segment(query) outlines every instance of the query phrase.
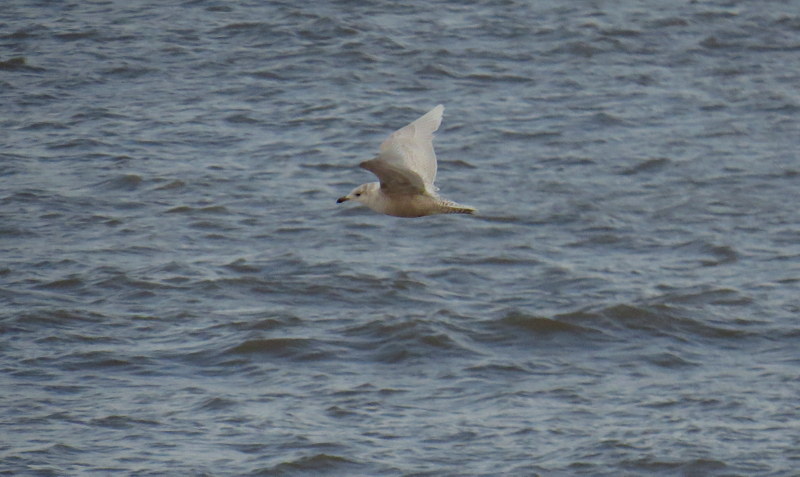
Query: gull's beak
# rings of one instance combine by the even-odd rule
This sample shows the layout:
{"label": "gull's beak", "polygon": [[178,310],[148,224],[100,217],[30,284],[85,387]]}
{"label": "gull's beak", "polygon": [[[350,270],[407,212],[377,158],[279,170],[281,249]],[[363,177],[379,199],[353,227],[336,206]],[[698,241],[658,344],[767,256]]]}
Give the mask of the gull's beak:
{"label": "gull's beak", "polygon": [[341,203],[350,200],[349,197],[345,196],[338,198],[336,202],[338,203],[336,204]]}

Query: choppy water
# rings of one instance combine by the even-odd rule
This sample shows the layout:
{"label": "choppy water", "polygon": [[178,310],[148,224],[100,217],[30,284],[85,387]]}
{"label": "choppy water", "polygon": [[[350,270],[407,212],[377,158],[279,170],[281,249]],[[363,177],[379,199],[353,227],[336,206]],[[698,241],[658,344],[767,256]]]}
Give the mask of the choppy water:
{"label": "choppy water", "polygon": [[[354,2],[92,1],[43,2],[10,0],[0,10],[0,259],[0,384],[0,472],[9,475],[726,475],[794,475],[800,465],[800,214],[797,201],[800,182],[800,3],[788,1],[490,2]],[[334,199],[372,177],[355,165],[375,153],[384,136],[441,102],[448,106],[437,142],[442,194],[480,209],[480,217],[391,218]]]}

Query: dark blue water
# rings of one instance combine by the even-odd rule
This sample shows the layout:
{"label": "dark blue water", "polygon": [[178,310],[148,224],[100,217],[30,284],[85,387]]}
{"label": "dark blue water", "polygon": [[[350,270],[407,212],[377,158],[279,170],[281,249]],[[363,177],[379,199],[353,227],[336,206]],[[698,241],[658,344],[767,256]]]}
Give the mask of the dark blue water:
{"label": "dark blue water", "polygon": [[[794,1],[478,2],[240,2],[10,1],[0,9],[0,471],[5,475],[367,475],[715,476],[794,475],[800,466],[800,211],[800,3]],[[448,107],[437,140],[441,193],[480,210],[478,217],[389,218],[335,199],[371,177],[357,162],[373,156],[384,137],[440,102]]]}

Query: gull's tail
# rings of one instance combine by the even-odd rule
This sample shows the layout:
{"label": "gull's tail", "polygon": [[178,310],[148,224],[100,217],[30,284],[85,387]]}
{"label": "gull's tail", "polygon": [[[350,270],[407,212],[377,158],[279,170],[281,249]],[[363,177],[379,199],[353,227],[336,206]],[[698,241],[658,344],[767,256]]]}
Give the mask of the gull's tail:
{"label": "gull's tail", "polygon": [[439,213],[446,214],[473,214],[477,211],[475,208],[468,206],[462,205],[452,201],[441,199],[438,204],[440,208]]}

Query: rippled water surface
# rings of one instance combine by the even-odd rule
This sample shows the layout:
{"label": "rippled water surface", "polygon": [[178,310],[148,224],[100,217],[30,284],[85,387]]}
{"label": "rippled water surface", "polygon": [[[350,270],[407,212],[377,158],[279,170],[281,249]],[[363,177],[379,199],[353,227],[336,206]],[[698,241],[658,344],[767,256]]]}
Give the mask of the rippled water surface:
{"label": "rippled water surface", "polygon": [[[800,214],[798,210],[800,183],[800,4],[796,1],[453,1],[417,2],[9,1],[0,9],[0,386],[0,473],[7,475],[591,475],[793,475],[800,466]],[[445,197],[479,208],[480,215],[399,219],[334,200],[371,177],[356,164],[375,153],[384,136],[440,103],[448,107],[437,140],[440,186]]]}

